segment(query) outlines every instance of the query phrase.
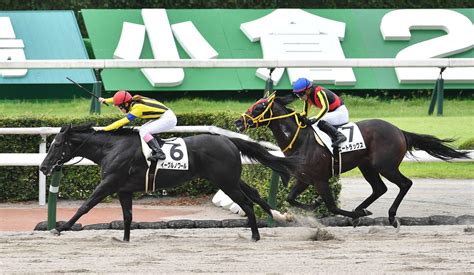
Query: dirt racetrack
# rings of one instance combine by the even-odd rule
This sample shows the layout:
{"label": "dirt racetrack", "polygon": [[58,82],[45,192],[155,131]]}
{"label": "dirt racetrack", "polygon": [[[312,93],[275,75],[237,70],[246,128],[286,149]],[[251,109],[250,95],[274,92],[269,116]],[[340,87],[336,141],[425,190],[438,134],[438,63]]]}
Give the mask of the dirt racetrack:
{"label": "dirt racetrack", "polygon": [[271,273],[275,274],[286,273],[298,274],[303,273],[380,273],[385,272],[470,273],[474,272],[474,245],[472,228],[465,225],[451,226],[403,226],[397,234],[394,228],[378,226],[353,228],[349,227],[328,227],[320,229],[316,228],[294,227],[260,228],[262,239],[257,243],[250,241],[250,229],[240,228],[132,230],[130,243],[123,243],[116,240],[122,238],[122,230],[90,230],[63,232],[62,236],[54,236],[47,232],[0,232],[0,273],[7,273],[151,273]]}

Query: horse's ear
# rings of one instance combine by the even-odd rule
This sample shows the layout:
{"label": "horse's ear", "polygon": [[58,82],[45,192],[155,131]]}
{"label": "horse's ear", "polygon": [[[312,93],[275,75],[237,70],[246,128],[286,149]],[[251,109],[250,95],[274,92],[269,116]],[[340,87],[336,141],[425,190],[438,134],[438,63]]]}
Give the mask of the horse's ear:
{"label": "horse's ear", "polygon": [[60,132],[65,133],[69,131],[72,127],[72,124],[67,124],[69,125],[63,125],[61,128]]}

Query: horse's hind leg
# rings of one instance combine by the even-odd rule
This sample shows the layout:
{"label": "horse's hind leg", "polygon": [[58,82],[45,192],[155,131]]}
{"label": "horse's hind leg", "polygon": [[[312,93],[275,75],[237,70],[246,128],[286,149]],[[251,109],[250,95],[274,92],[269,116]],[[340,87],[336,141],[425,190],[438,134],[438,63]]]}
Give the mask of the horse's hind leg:
{"label": "horse's hind leg", "polygon": [[330,189],[328,179],[325,180],[327,181],[317,181],[314,183],[317,191],[320,195],[324,202],[328,210],[332,213],[341,215],[349,217],[355,219],[363,216],[367,216],[372,214],[372,213],[364,209],[364,210],[353,211],[349,211],[338,208],[336,204]]}
{"label": "horse's hind leg", "polygon": [[236,188],[232,189],[226,186],[220,186],[220,189],[227,195],[236,203],[239,205],[246,214],[248,218],[248,224],[251,229],[252,233],[252,240],[256,241],[260,240],[260,234],[259,234],[255,215],[253,207],[253,203],[244,193],[237,184]]}
{"label": "horse's hind leg", "polygon": [[279,221],[280,222],[285,222],[289,220],[290,220],[290,218],[286,213],[282,215],[279,211],[272,209],[272,208],[265,200],[261,198],[260,193],[259,195],[258,190],[250,186],[241,179],[240,179],[239,183],[242,190],[248,198],[255,203],[256,203],[271,217],[275,220]]}
{"label": "horse's hind leg", "polygon": [[399,206],[404,197],[412,186],[412,181],[406,177],[396,168],[392,170],[383,170],[379,172],[390,181],[396,184],[400,189],[400,190],[389,210],[389,223],[393,226],[397,228],[399,227],[399,224],[395,218]]}
{"label": "horse's hind leg", "polygon": [[[385,184],[382,180],[379,173],[373,166],[367,165],[360,165],[359,168],[367,182],[371,185],[372,189],[372,194],[368,197],[359,205],[355,209],[355,211],[365,209],[386,192],[387,188]],[[358,219],[354,219],[353,222],[354,228],[358,223]]]}
{"label": "horse's hind leg", "polygon": [[315,209],[321,205],[320,200],[319,202],[317,195],[315,202],[311,204],[304,204],[300,202],[299,202],[295,199],[308,188],[309,184],[303,182],[299,180],[297,180],[295,185],[291,188],[290,192],[288,195],[287,200],[290,205],[296,207],[306,210],[311,211],[315,210]]}
{"label": "horse's hind leg", "polygon": [[272,216],[271,207],[265,200],[263,200],[258,192],[258,190],[250,186],[245,182],[241,179],[239,181],[240,187],[247,197],[255,203],[256,203],[262,207],[262,208],[268,215]]}
{"label": "horse's hind leg", "polygon": [[130,231],[132,219],[132,193],[130,192],[119,192],[118,195],[119,200],[122,208],[124,224],[124,234],[123,241],[127,241],[127,243],[130,239]]}

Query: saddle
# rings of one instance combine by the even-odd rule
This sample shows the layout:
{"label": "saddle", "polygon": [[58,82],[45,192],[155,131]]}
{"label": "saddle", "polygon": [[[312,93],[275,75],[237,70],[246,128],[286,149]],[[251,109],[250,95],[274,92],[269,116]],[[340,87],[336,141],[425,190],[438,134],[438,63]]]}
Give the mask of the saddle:
{"label": "saddle", "polygon": [[141,139],[142,151],[146,161],[148,165],[148,167],[145,179],[145,192],[154,192],[157,186],[156,181],[158,170],[164,169],[169,170],[189,170],[189,164],[188,153],[185,141],[181,138],[176,138],[162,139],[157,136],[154,136],[157,140],[162,149],[166,156],[166,159],[162,160],[154,161],[149,161],[148,158],[151,155],[152,151],[143,139]]}
{"label": "saddle", "polygon": [[347,140],[338,147],[332,147],[332,142],[330,137],[324,132],[317,127],[317,123],[312,125],[316,141],[321,145],[327,148],[332,155],[333,165],[333,176],[337,176],[341,173],[342,167],[342,154],[353,151],[365,149],[366,146],[359,128],[354,122],[350,122],[345,124],[337,126],[338,131],[346,136]]}

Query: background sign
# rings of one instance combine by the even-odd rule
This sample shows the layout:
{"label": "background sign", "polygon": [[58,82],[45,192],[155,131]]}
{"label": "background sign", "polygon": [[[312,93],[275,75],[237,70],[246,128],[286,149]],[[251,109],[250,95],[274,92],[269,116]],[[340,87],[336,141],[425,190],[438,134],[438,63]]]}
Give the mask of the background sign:
{"label": "background sign", "polygon": [[[329,53],[327,58],[388,58],[394,58],[401,52],[407,52],[407,48],[414,48],[417,44],[447,35],[449,27],[442,26],[437,29],[430,28],[431,21],[425,27],[423,22],[410,22],[410,37],[396,37],[390,21],[386,22],[385,29],[381,28],[383,17],[394,10],[378,9],[358,10],[319,9],[299,10],[224,10],[220,9],[180,10],[160,10],[160,16],[152,16],[149,10],[83,10],[82,12],[95,56],[100,59],[117,58],[128,55],[118,46],[128,29],[132,29],[135,36],[130,47],[134,49],[131,56],[139,54],[140,58],[147,58],[167,59],[162,50],[156,51],[165,41],[170,48],[169,59],[177,56],[182,59],[192,58],[192,45],[188,44],[175,33],[170,33],[182,23],[191,21],[193,27],[187,28],[197,37],[194,41],[201,45],[204,39],[204,45],[218,54],[208,58],[273,58],[283,52],[292,50],[284,47],[281,39],[287,39],[291,45],[291,37],[284,37],[285,34],[303,33],[312,39],[307,41],[321,44],[321,48],[315,51],[304,49],[306,53],[302,55],[311,58],[325,57],[324,52],[329,49],[338,50]],[[106,90],[114,90],[123,89],[149,91],[157,90],[182,91],[260,90],[264,85],[264,71],[258,71],[254,68],[220,69],[184,69],[184,74],[179,71],[171,75],[168,83],[156,81],[165,72],[154,74],[137,69],[112,69],[101,71]],[[313,74],[322,78],[317,81],[332,89],[348,90],[353,89],[433,89],[434,80],[400,82],[395,68],[356,68],[336,73],[322,70]],[[474,58],[474,42],[469,42],[473,36],[473,28],[463,30],[468,38],[465,48],[441,57],[462,58]],[[290,89],[290,79],[305,73],[294,70],[283,70],[276,89]],[[446,89],[473,89],[474,81],[460,81],[453,83],[446,82]],[[451,11],[469,22],[474,21],[474,9],[457,9]],[[390,20],[397,20],[398,14],[392,15]],[[444,22],[440,16],[440,25],[450,22]],[[298,37],[298,42],[304,41],[304,37]],[[292,52],[302,51],[300,47]],[[400,22],[407,21],[401,16]],[[153,28],[151,38],[148,33]]]}
{"label": "background sign", "polygon": [[[13,60],[58,59],[89,59],[87,54],[73,11],[24,11],[0,12],[0,58]],[[45,98],[52,95],[59,97],[64,96],[70,97],[75,94],[79,94],[83,94],[65,78],[69,77],[80,83],[92,83],[96,81],[93,70],[89,69],[29,69],[27,70],[3,70],[0,74],[0,97],[30,97]]]}

